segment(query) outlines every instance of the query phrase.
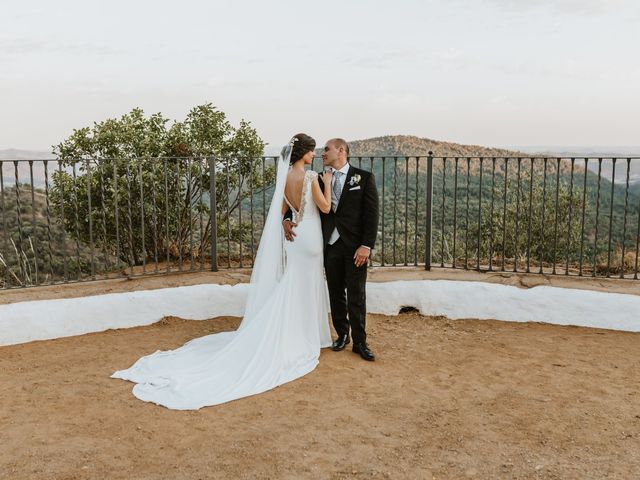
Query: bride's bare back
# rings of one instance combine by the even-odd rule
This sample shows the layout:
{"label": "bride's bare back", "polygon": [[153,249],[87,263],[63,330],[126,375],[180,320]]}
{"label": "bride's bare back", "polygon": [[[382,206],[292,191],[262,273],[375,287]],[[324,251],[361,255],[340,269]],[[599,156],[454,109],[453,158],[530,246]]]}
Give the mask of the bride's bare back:
{"label": "bride's bare back", "polygon": [[[283,214],[287,209],[289,205],[299,212],[302,205],[302,197],[304,193],[304,181],[306,174],[306,170],[298,168],[291,168],[287,176],[284,193],[285,199],[283,202]],[[331,200],[330,187],[324,193],[320,187],[317,176],[311,182],[312,197],[317,207],[324,213],[328,213],[331,207]],[[326,171],[323,175],[323,180],[331,184],[332,173]]]}
{"label": "bride's bare back", "polygon": [[284,194],[289,203],[298,211],[300,210],[304,183],[305,171],[300,169],[292,168],[287,175]]}

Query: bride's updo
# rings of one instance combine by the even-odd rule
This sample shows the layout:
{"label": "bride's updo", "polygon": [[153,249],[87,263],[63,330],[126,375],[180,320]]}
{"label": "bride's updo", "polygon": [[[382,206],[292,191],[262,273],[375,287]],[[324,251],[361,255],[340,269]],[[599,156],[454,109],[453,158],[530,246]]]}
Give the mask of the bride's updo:
{"label": "bride's updo", "polygon": [[316,141],[311,137],[303,133],[299,133],[292,138],[293,144],[291,156],[290,160],[290,164],[293,164],[302,158],[306,153],[310,151],[314,151],[316,146]]}

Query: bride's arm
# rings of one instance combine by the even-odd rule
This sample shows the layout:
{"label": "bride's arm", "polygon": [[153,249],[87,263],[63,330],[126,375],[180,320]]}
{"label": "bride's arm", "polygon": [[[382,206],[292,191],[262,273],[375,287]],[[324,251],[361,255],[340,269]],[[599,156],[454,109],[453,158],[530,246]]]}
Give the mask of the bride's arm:
{"label": "bride's arm", "polygon": [[313,199],[316,204],[320,210],[324,213],[329,213],[331,209],[331,186],[332,172],[326,172],[323,174],[324,192],[320,188],[318,179],[317,177],[313,180],[312,185],[312,191]]}

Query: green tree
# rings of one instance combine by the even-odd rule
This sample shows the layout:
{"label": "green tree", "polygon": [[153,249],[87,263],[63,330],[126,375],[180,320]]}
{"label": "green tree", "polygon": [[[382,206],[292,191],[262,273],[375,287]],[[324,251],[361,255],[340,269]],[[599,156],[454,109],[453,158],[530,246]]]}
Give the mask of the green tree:
{"label": "green tree", "polygon": [[218,236],[226,236],[228,231],[241,236],[242,229],[233,224],[233,212],[240,206],[242,199],[273,182],[274,170],[269,168],[264,178],[260,167],[264,143],[249,122],[242,120],[237,127],[231,126],[224,113],[208,103],[192,109],[183,122],[171,122],[159,113],[147,116],[137,108],[117,119],[108,119],[74,131],[69,137],[52,148],[61,165],[53,177],[51,201],[57,215],[64,220],[64,229],[79,242],[93,244],[102,254],[108,270],[111,258],[134,266],[146,261],[171,260],[179,257],[194,259],[206,252],[211,229],[209,210],[209,175],[208,158],[214,157],[216,171]]}
{"label": "green tree", "polygon": [[[517,188],[510,188],[507,194],[506,211],[503,207],[504,186],[500,185],[492,190],[482,204],[481,225],[474,221],[469,226],[469,238],[475,239],[480,238],[480,260],[492,258],[496,265],[503,254],[507,259],[524,264],[528,254],[537,264],[562,264],[568,258],[571,263],[578,262],[581,237],[582,189],[574,187],[572,192],[565,181],[559,181],[557,194],[558,202],[556,207],[555,186],[549,188],[544,196],[541,182],[535,182],[532,186],[524,182]],[[477,255],[477,244],[473,244],[473,253]],[[585,215],[589,215],[590,209],[587,203]],[[491,212],[491,199],[492,195],[494,206]],[[503,224],[506,235],[503,239]]]}

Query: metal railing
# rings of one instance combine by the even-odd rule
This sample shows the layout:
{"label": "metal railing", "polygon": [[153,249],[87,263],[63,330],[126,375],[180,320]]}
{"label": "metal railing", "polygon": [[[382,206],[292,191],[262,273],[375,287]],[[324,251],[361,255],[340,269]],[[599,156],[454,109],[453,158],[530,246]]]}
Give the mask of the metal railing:
{"label": "metal railing", "polygon": [[640,235],[640,158],[555,158],[543,157],[497,158],[440,157],[431,159],[430,175],[434,181],[433,208],[434,229],[432,233],[434,242],[432,262],[440,267],[471,268],[483,271],[503,271],[628,278],[638,279],[638,254]]}
{"label": "metal railing", "polygon": [[[192,157],[188,158],[140,158],[57,160],[0,160],[0,280],[3,289],[111,278],[251,267],[270,200],[277,158],[233,158]],[[640,232],[640,158],[441,157],[427,156],[351,156],[350,164],[375,173],[380,202],[379,236],[369,265],[376,266],[413,266],[591,276],[637,279]],[[320,171],[323,162],[317,157],[311,167]]]}

